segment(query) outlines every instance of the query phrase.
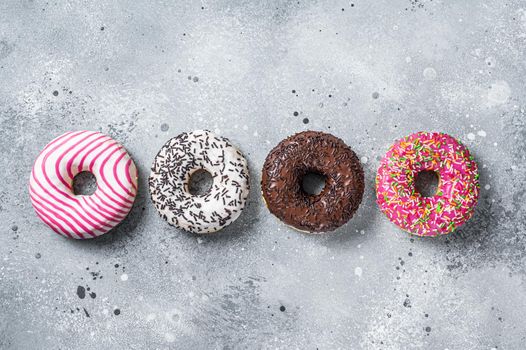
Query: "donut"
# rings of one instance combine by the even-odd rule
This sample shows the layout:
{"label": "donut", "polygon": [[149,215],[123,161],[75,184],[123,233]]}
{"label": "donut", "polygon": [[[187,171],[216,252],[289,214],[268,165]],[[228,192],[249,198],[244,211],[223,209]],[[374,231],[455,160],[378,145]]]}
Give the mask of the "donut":
{"label": "donut", "polygon": [[[162,218],[175,227],[193,233],[213,233],[225,227],[233,222],[238,218],[245,206],[249,192],[249,173],[247,161],[238,149],[225,138],[206,130],[199,130],[181,134],[169,140],[158,153],[153,163],[149,180],[149,188],[152,202]],[[203,195],[191,195],[189,188],[191,176],[198,170],[205,170],[211,174],[213,181],[211,188]]]}
{"label": "donut", "polygon": [[[332,231],[346,223],[351,218],[358,208],[362,200],[364,189],[364,174],[359,160],[354,152],[340,139],[330,134],[314,131],[304,131],[289,137],[279,143],[267,156],[263,167],[261,184],[263,198],[270,212],[286,224],[302,232],[317,233]],[[325,186],[319,194],[307,194],[302,187],[302,178],[309,173],[319,174],[325,177]]]}
{"label": "donut", "polygon": [[[109,231],[123,220],[132,208],[137,192],[137,170],[133,161],[123,146],[108,136],[96,131],[72,131],[57,137],[48,144],[35,160],[30,177],[29,186],[30,197],[34,210],[41,220],[57,233],[68,238],[87,239],[99,236]],[[97,189],[92,195],[75,195],[73,188],[73,179],[79,172],[89,171],[96,177]]]}
{"label": "donut", "polygon": [[[435,132],[418,132],[403,138],[394,143],[381,161],[376,178],[377,202],[382,212],[395,224],[404,230],[419,236],[436,236],[450,233],[465,223],[473,214],[479,195],[478,167],[468,149],[460,142],[447,134]],[[423,171],[435,171],[439,178],[438,188],[434,196],[425,197],[416,191],[415,182],[417,175]]]}

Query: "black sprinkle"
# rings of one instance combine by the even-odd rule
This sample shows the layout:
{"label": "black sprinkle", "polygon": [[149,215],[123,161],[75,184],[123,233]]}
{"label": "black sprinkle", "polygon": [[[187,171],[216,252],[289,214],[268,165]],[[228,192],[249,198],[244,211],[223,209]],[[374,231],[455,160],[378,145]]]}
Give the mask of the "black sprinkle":
{"label": "black sprinkle", "polygon": [[56,89],[54,92],[53,90],[53,95],[56,96],[60,95],[59,94],[59,93]]}
{"label": "black sprinkle", "polygon": [[283,306],[280,306],[280,311],[283,312],[286,310],[285,306],[281,305]]}
{"label": "black sprinkle", "polygon": [[115,309],[114,311],[114,315],[120,315],[121,312],[120,309]]}
{"label": "black sprinkle", "polygon": [[304,124],[308,124],[309,123],[309,119],[308,118],[304,118],[303,121]]}
{"label": "black sprinkle", "polygon": [[294,112],[293,113],[294,116],[298,116],[300,114],[296,111]]}
{"label": "black sprinkle", "polygon": [[[243,188],[241,181],[245,182],[249,178],[245,163],[240,152],[234,148],[226,139],[217,137],[210,133],[183,133],[167,142],[156,157],[152,169],[153,176],[149,178],[150,193],[158,210],[163,211],[167,210],[174,214],[169,217],[162,212],[161,216],[172,224],[178,227],[180,219],[186,221],[187,229],[191,231],[200,231],[205,224],[216,223],[223,227],[230,222],[233,215],[241,210],[238,205],[246,202],[247,192],[239,189]],[[224,213],[216,212],[206,215],[201,204],[186,200],[188,188],[186,177],[189,172],[198,169],[204,169],[208,166],[218,169],[211,175],[218,180],[209,192],[201,197],[204,203],[214,200],[222,202],[226,207]],[[226,149],[231,152],[233,148],[239,157],[225,163]],[[211,159],[205,149],[216,149],[221,151],[217,159]],[[183,181],[183,191],[178,190],[180,181]],[[239,176],[240,180],[231,179],[231,175]],[[221,185],[228,185],[234,188],[229,189]],[[190,153],[194,157],[187,157]],[[181,201],[187,205],[180,205]]]}
{"label": "black sprinkle", "polygon": [[77,294],[80,299],[84,299],[85,297],[85,288],[82,286],[78,286],[77,289]]}

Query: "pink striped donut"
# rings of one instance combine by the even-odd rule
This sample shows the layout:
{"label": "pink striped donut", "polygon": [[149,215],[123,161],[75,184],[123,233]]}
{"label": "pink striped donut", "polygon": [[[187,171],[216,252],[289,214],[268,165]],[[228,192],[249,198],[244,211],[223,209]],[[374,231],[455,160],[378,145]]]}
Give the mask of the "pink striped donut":
{"label": "pink striped donut", "polygon": [[[137,191],[137,168],[124,147],[111,138],[101,133],[92,131],[75,131],[66,133],[51,141],[40,154],[35,161],[29,183],[29,189],[32,204],[38,216],[57,233],[70,238],[81,239],[87,239],[99,236],[107,232],[123,220],[132,208]],[[75,195],[73,191],[73,177],[83,171],[89,171],[94,175],[97,181],[97,190],[91,196]]]}

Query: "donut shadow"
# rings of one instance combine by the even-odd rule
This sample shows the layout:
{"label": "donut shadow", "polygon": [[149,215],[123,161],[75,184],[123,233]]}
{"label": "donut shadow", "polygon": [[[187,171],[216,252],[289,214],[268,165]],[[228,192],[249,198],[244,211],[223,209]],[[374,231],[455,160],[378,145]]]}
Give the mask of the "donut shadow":
{"label": "donut shadow", "polygon": [[90,248],[95,246],[99,247],[104,246],[111,246],[124,247],[131,240],[135,237],[135,232],[144,215],[145,207],[148,195],[147,186],[147,178],[143,178],[142,173],[144,172],[137,166],[138,176],[138,187],[136,196],[131,210],[123,220],[109,231],[104,234],[94,238],[82,240],[72,239],[67,239],[68,242],[77,246],[78,247],[86,247]]}

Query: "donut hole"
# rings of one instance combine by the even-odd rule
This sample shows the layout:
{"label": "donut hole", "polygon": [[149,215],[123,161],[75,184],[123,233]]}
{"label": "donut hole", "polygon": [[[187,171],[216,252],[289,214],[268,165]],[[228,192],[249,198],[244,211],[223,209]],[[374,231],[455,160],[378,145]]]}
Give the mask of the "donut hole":
{"label": "donut hole", "polygon": [[307,172],[301,179],[301,187],[304,193],[308,194],[313,196],[318,195],[322,192],[326,185],[327,177],[321,173],[313,172]]}
{"label": "donut hole", "polygon": [[73,184],[73,191],[75,195],[80,195],[89,196],[94,194],[97,189],[97,182],[96,178],[94,174],[88,171],[83,171],[74,176],[72,186]]}
{"label": "donut hole", "polygon": [[418,173],[415,180],[415,189],[421,196],[426,197],[433,197],[436,193],[438,188],[439,182],[439,176],[437,172],[430,170],[425,170]]}
{"label": "donut hole", "polygon": [[213,178],[212,174],[208,171],[204,169],[199,169],[192,173],[190,177],[188,185],[188,189],[190,194],[196,196],[201,196],[207,194],[210,190],[212,186],[213,182]]}

